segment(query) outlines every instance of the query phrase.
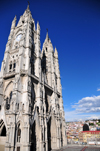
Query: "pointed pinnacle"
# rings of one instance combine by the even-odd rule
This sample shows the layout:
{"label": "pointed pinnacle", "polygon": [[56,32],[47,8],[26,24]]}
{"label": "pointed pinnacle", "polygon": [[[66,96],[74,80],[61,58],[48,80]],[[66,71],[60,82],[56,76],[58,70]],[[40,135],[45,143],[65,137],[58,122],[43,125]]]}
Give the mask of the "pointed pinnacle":
{"label": "pointed pinnacle", "polygon": [[45,29],[47,30],[46,38],[49,42],[48,30],[49,29]]}
{"label": "pointed pinnacle", "polygon": [[17,18],[17,16],[15,14],[14,20],[18,19]]}
{"label": "pointed pinnacle", "polygon": [[54,52],[55,56],[56,57],[58,58],[58,53],[56,47],[55,48],[55,54]]}

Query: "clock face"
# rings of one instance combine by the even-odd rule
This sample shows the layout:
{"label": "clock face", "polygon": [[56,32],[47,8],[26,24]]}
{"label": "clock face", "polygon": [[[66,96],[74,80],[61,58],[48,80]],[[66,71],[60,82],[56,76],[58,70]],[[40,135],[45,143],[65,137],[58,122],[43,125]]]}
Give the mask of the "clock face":
{"label": "clock face", "polygon": [[20,41],[20,40],[22,36],[22,34],[20,34],[16,37],[16,41]]}

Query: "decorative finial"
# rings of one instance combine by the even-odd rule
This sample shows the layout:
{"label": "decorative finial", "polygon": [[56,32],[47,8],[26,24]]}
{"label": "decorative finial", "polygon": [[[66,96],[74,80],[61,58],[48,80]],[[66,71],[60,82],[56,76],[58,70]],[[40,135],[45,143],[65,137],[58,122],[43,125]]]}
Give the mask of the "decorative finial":
{"label": "decorative finial", "polygon": [[48,28],[46,29],[47,31],[48,33]]}
{"label": "decorative finial", "polygon": [[29,5],[30,5],[29,1],[27,1],[28,3],[27,9],[29,9]]}

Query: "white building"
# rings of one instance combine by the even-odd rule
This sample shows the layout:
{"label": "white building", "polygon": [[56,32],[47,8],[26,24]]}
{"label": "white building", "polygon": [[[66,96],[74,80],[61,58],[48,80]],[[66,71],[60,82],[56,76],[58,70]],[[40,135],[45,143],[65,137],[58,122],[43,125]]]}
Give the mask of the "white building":
{"label": "white building", "polygon": [[49,151],[54,149],[58,149],[67,144],[66,134],[65,127],[65,122],[63,105],[61,84],[57,49],[54,50],[50,39],[47,32],[46,38],[43,45],[42,52],[40,46],[40,26],[37,22],[37,28],[35,27],[35,23],[30,11],[29,5],[21,17],[16,27],[16,16],[12,22],[11,29],[6,48],[0,74],[0,116],[1,120],[0,121],[0,136],[1,134],[0,140],[2,140],[3,136],[6,138],[5,145],[5,151]]}

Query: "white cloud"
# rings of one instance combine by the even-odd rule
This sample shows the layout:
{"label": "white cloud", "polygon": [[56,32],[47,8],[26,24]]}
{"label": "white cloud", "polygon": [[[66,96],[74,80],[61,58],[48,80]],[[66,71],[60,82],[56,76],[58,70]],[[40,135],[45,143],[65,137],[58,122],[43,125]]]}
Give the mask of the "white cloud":
{"label": "white cloud", "polygon": [[81,114],[76,112],[75,110],[73,111],[65,111],[65,120],[68,121],[83,121],[91,119],[100,119],[100,115],[93,114],[89,113],[81,113]]}
{"label": "white cloud", "polygon": [[66,121],[70,121],[83,120],[92,119],[96,119],[100,118],[100,115],[98,115],[98,112],[100,112],[100,95],[98,96],[85,97],[80,100],[76,103],[72,105],[72,108],[75,110],[71,111],[65,111],[65,117]]}
{"label": "white cloud", "polygon": [[100,119],[100,116],[98,115],[92,115],[87,118],[89,119]]}
{"label": "white cloud", "polygon": [[98,88],[97,91],[100,91],[100,88]]}
{"label": "white cloud", "polygon": [[77,120],[82,119],[83,121],[84,117],[84,116],[80,114],[76,113],[75,109],[74,111],[65,111],[65,120],[68,121],[79,121]]}
{"label": "white cloud", "polygon": [[80,112],[81,113],[85,113],[86,112],[87,113],[100,112],[100,94],[99,96],[95,96],[82,98],[82,99],[77,102],[79,103],[74,103],[76,104],[72,105],[72,108],[76,108],[74,109],[79,113]]}

